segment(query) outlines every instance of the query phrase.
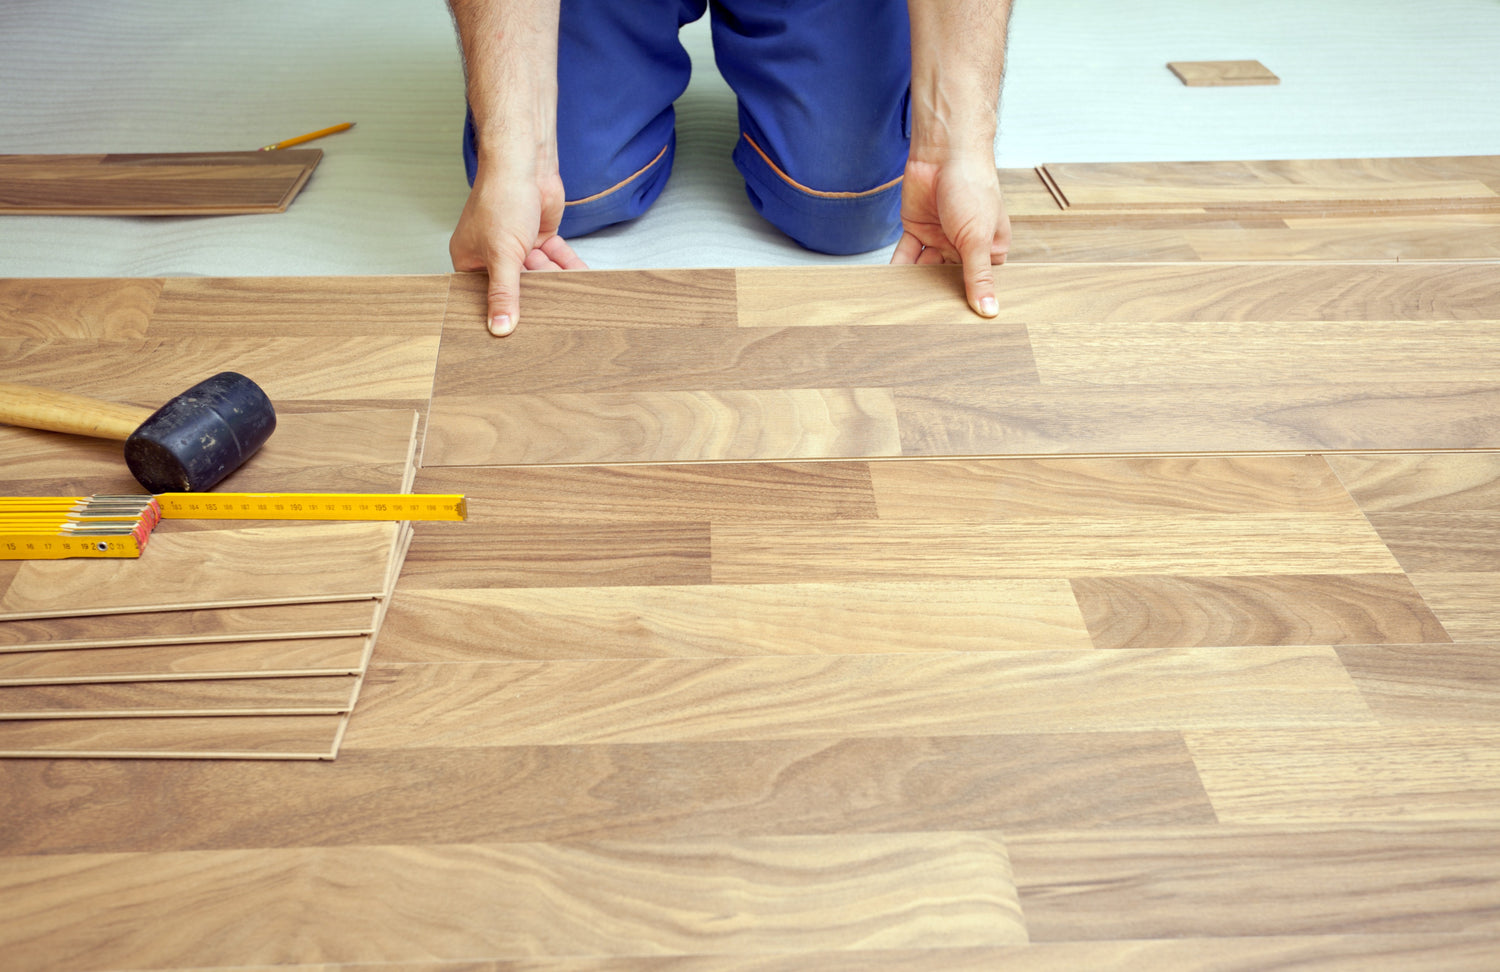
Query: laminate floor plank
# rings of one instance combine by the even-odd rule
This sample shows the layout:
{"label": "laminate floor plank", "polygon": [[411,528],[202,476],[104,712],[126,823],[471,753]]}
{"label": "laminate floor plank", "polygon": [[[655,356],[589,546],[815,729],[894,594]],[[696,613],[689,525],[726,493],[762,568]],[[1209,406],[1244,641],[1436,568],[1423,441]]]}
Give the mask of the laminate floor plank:
{"label": "laminate floor plank", "polygon": [[1246,576],[1204,578],[1179,575],[1076,578],[1072,585],[1095,648],[1108,649],[1168,648],[1304,644],[1357,645],[1450,642],[1449,634],[1404,573],[1381,574]]}
{"label": "laminate floor plank", "polygon": [[1500,394],[1492,381],[1468,383],[1294,384],[1277,385],[1273,393],[1252,383],[1233,385],[1182,385],[1052,386],[1037,389],[905,388],[894,392],[904,456],[1010,456],[1315,452],[1500,448]]}
{"label": "laminate floor plank", "polygon": [[1374,719],[1331,648],[1225,649],[1146,652],[1039,651],[903,655],[414,664],[373,664],[344,744],[351,749],[463,746],[788,739],[901,735],[963,735],[1026,732],[1135,731],[1191,728],[1372,725]]}
{"label": "laminate floor plank", "polygon": [[323,155],[320,149],[296,149],[265,153],[259,151],[88,155],[0,155],[0,213],[30,215],[223,215],[284,212],[306,182]]}
{"label": "laminate floor plank", "polygon": [[361,669],[367,639],[360,636],[333,638],[291,638],[268,641],[247,641],[166,645],[152,644],[105,648],[0,652],[0,685],[174,678],[179,679],[219,675],[354,674]]}
{"label": "laminate floor plank", "polygon": [[1180,735],[1171,731],[851,739],[380,750],[345,749],[331,774],[307,763],[97,762],[0,762],[9,820],[0,843],[7,853],[41,854],[275,847],[533,842],[612,839],[659,840],[1000,829],[1010,833],[1073,827],[1210,826],[1215,818]]}
{"label": "laminate floor plank", "polygon": [[28,721],[0,720],[0,756],[38,758],[137,758],[160,759],[184,758],[291,759],[332,759],[340,719],[338,715],[288,716],[230,715],[210,717],[158,717],[51,719]]}
{"label": "laminate floor plank", "polygon": [[710,580],[708,523],[628,522],[621,523],[476,525],[472,530],[444,535],[416,535],[402,569],[398,589],[404,591],[490,587],[585,587],[675,584],[707,584]]}
{"label": "laminate floor plank", "polygon": [[0,686],[0,720],[115,718],[143,716],[280,715],[342,714],[350,709],[356,675],[346,675],[281,678],[247,678]]}
{"label": "laminate floor plank", "polygon": [[223,330],[243,338],[269,338],[319,335],[331,338],[392,336],[393,335],[439,337],[452,278],[448,275],[217,278],[172,278],[162,281],[161,296],[152,313],[147,335],[154,339],[189,339]]}
{"label": "laminate floor plank", "polygon": [[1327,460],[1363,510],[1373,513],[1423,512],[1428,513],[1466,512],[1500,512],[1500,455],[1489,453],[1441,453],[1435,454],[1361,455],[1330,456]]}
{"label": "laminate floor plank", "polygon": [[[1287,218],[1281,228],[1250,229],[1195,226],[1181,228],[1180,235],[1192,258],[1210,261],[1304,260],[1331,261],[1500,261],[1500,214],[1425,214],[1418,216]],[[1129,248],[1116,247],[1113,251],[1100,249],[1098,260],[1116,259]]]}
{"label": "laminate floor plank", "polygon": [[1092,648],[1077,604],[1065,580],[1001,580],[910,583],[722,585],[429,590],[402,588],[394,598],[379,650],[382,662],[714,657],[880,653],[916,653]]}
{"label": "laminate floor plank", "polygon": [[1500,726],[1486,728],[1468,725],[1460,727],[1346,728],[1329,732],[1313,729],[1266,732],[1215,731],[1186,733],[1186,741],[1220,824],[1361,823],[1375,821],[1464,821],[1496,823],[1500,816]]}
{"label": "laminate floor plank", "polygon": [[1410,576],[1415,586],[1456,641],[1500,641],[1500,572],[1453,573],[1411,572]]}
{"label": "laminate floor plank", "polygon": [[452,396],[433,400],[423,464],[439,466],[501,464],[777,460],[813,458],[856,458],[901,454],[892,394],[884,388],[834,388],[789,389],[531,394],[500,396]]}
{"label": "laminate floor plank", "polygon": [[1304,456],[1039,458],[1035,459],[903,459],[868,464],[878,514],[885,519],[999,522],[1028,517],[1262,513],[1352,513],[1358,509],[1322,456]]}
{"label": "laminate floor plank", "polygon": [[1313,825],[1278,827],[1222,825],[1216,828],[1147,831],[1139,833],[1072,831],[1050,835],[1020,835],[1007,840],[1031,942],[1277,935],[1373,935],[1428,933],[1470,933],[1493,935],[1500,916],[1500,831],[1488,825],[1395,823],[1338,829]]}
{"label": "laminate floor plank", "polygon": [[988,326],[977,319],[924,326],[920,344],[903,331],[884,326],[775,327],[722,329],[693,327],[622,330],[544,328],[520,329],[504,341],[504,355],[496,355],[494,338],[483,327],[461,326],[446,332],[437,364],[436,398],[564,393],[716,391],[849,387],[889,387],[928,381],[1033,383],[1036,376],[1024,327],[1016,323]]}
{"label": "laminate floor plank", "polygon": [[13,619],[91,615],[126,612],[357,599],[382,596],[388,566],[385,552],[391,549],[397,534],[396,524],[355,522],[269,527],[156,535],[150,540],[150,557],[126,560],[56,561],[24,561],[0,597],[0,618]]}
{"label": "laminate floor plank", "polygon": [[[1500,295],[1489,281],[1494,269],[1480,264],[1419,263],[1285,264],[1006,264],[995,269],[1000,311],[992,324],[1177,323],[1408,321],[1415,323],[1500,319]],[[910,325],[974,321],[962,299],[961,276],[955,266],[852,267],[739,270],[740,326]]]}
{"label": "laminate floor plank", "polygon": [[252,640],[261,641],[290,638],[363,636],[372,632],[376,601],[369,599],[301,604],[246,607],[0,621],[0,653],[66,649],[218,643]]}
{"label": "laminate floor plank", "polygon": [[10,859],[0,890],[0,942],[17,972],[65,966],[78,969],[329,961],[425,960],[491,955],[510,957],[768,952],[786,949],[910,948],[1018,944],[1026,939],[1003,843],[989,835],[929,834],[819,837],[773,837],[699,841],[318,848],[157,854],[53,855]]}
{"label": "laminate floor plank", "polygon": [[1484,512],[1426,513],[1418,512],[1370,513],[1370,521],[1405,570],[1415,573],[1500,573],[1500,510]]}
{"label": "laminate floor plank", "polygon": [[1257,60],[1221,60],[1217,61],[1182,61],[1168,62],[1167,68],[1187,86],[1211,86],[1275,85],[1279,83],[1279,78]]}
{"label": "laminate floor plank", "polygon": [[1041,383],[1048,386],[1080,384],[1115,388],[1132,385],[1235,385],[1270,390],[1281,385],[1339,384],[1378,387],[1390,384],[1474,384],[1488,381],[1500,368],[1500,321],[1435,322],[1381,321],[1322,322],[1316,326],[1282,322],[1114,324],[1105,329],[1093,324],[1033,324],[1028,327]]}
{"label": "laminate floor plank", "polygon": [[1389,646],[1339,646],[1339,658],[1382,724],[1403,729],[1411,726],[1474,727],[1478,739],[1490,728],[1500,725],[1500,657],[1493,642],[1476,644]]}
{"label": "laminate floor plank", "polygon": [[[523,274],[520,282],[524,319],[529,327],[539,330],[561,327],[568,329],[711,328],[734,327],[736,322],[736,271],[727,269],[659,269],[624,271],[590,271],[585,273]],[[445,333],[455,334],[466,328],[485,332],[487,277],[483,274],[454,274],[445,312]]]}
{"label": "laminate floor plank", "polygon": [[595,523],[809,519],[817,520],[872,519],[877,516],[869,462],[817,461],[813,462],[610,465],[547,467],[425,467],[416,477],[415,492],[465,494],[468,518],[464,523],[424,522],[416,526],[421,536],[467,533],[474,526],[523,523]]}
{"label": "laminate floor plank", "polygon": [[33,340],[135,341],[143,338],[162,291],[164,281],[146,278],[87,280],[65,279],[0,279],[0,337]]}
{"label": "laminate floor plank", "polygon": [[[1112,228],[1080,229],[1053,221],[1024,221],[1012,214],[1012,239],[1006,263],[1116,262],[1175,263],[1193,262],[1205,259],[1184,230],[1177,228]],[[1229,257],[1225,259],[1251,259],[1247,257]],[[1007,195],[1006,206],[1012,200]]]}
{"label": "laminate floor plank", "polygon": [[1041,517],[991,523],[948,523],[918,520],[859,523],[713,524],[713,582],[730,584],[1013,577],[1070,577],[1129,574],[1250,575],[1399,572],[1397,562],[1360,514],[1190,514],[1176,515]]}

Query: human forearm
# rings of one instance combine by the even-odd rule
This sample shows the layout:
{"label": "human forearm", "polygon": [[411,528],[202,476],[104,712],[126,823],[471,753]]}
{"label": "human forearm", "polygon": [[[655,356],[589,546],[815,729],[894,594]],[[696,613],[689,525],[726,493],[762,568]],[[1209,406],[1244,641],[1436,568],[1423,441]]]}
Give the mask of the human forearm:
{"label": "human forearm", "polygon": [[556,170],[556,123],[558,24],[560,0],[448,0],[464,57],[467,98],[474,118],[480,167],[501,164],[514,175],[545,175]]}
{"label": "human forearm", "polygon": [[962,154],[985,152],[992,154],[1011,0],[908,0],[912,37],[912,106],[913,124],[911,157],[918,160],[936,162]]}

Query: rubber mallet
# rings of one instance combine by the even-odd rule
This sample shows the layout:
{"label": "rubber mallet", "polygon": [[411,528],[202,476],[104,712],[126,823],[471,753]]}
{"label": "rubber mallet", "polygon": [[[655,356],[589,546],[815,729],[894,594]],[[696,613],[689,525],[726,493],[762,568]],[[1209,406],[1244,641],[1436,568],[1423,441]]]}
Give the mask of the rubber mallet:
{"label": "rubber mallet", "polygon": [[194,385],[154,411],[30,386],[0,382],[0,423],[123,441],[127,467],[150,493],[205,491],[212,488],[252,456],[276,428],[274,407],[261,388],[250,379],[235,372],[222,372]]}

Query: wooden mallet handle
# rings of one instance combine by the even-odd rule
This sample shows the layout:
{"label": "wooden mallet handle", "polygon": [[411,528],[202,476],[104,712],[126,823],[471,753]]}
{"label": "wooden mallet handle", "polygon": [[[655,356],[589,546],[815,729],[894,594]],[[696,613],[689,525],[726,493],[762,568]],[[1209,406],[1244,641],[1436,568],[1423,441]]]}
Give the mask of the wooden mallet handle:
{"label": "wooden mallet handle", "polygon": [[23,427],[124,441],[154,413],[152,409],[103,401],[87,397],[15,383],[0,382],[0,423]]}

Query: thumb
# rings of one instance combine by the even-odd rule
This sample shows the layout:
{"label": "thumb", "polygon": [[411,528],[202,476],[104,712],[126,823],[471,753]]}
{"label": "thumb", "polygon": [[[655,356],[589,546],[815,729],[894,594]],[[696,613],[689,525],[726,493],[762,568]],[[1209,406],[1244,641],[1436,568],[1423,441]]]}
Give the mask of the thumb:
{"label": "thumb", "polygon": [[513,332],[519,321],[519,310],[520,262],[505,254],[500,254],[489,269],[489,283],[487,297],[487,325],[491,334],[500,337],[506,336]]}

